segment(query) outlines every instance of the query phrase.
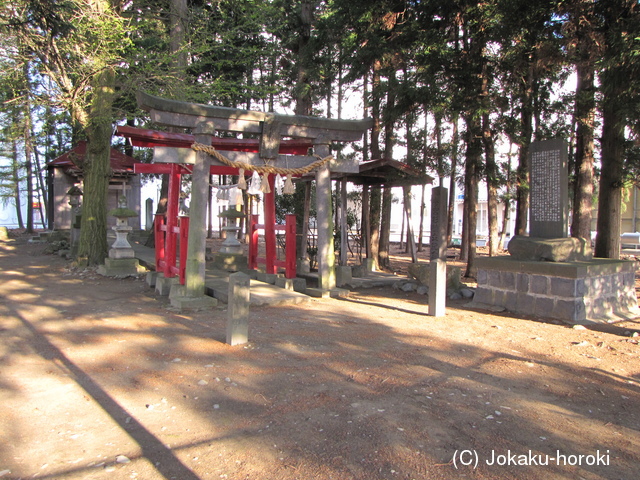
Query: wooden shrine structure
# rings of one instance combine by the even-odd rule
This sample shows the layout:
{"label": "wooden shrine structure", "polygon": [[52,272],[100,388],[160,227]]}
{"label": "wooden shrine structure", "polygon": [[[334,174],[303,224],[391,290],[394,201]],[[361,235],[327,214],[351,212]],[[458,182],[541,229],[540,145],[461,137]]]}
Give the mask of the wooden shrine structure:
{"label": "wooden shrine structure", "polygon": [[[164,165],[161,169],[174,176],[187,172],[192,175],[190,214],[185,270],[184,297],[204,298],[205,282],[206,216],[210,173],[239,175],[241,169],[247,172],[256,171],[260,173],[285,172],[300,174],[314,170],[316,183],[319,289],[329,292],[335,288],[335,257],[333,245],[333,221],[331,197],[331,173],[357,173],[359,169],[357,160],[336,160],[331,157],[331,143],[358,141],[372,124],[371,119],[355,120],[339,120],[304,116],[276,114],[168,100],[139,92],[137,97],[139,106],[149,112],[151,121],[156,124],[190,130],[194,140],[193,144],[179,144],[154,147],[153,167],[140,167],[135,171],[155,171],[158,164]],[[266,256],[275,258],[275,196],[272,188],[270,193],[265,193],[264,203]],[[220,131],[258,135],[257,145],[242,144],[245,140],[239,141],[240,147],[224,151],[223,145],[212,145],[213,135]],[[313,153],[302,154],[298,148],[307,149],[310,145]],[[274,175],[268,175],[270,183]]]}

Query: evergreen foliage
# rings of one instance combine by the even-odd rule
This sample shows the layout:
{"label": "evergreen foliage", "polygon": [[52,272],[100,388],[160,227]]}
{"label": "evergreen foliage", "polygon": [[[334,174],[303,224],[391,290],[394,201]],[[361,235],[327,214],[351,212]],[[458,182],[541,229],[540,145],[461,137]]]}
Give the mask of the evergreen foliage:
{"label": "evergreen foliage", "polygon": [[[49,160],[79,139],[89,139],[97,149],[86,165],[88,175],[109,143],[91,135],[106,135],[116,120],[145,125],[145,114],[137,110],[134,94],[137,89],[171,98],[250,109],[355,118],[370,115],[375,123],[360,151],[363,158],[394,158],[439,177],[450,176],[464,184],[472,212],[478,183],[485,179],[497,203],[508,182],[517,201],[516,234],[526,231],[528,199],[528,147],[532,141],[561,136],[572,140],[572,160],[576,208],[574,216],[582,224],[573,234],[585,236],[590,228],[589,205],[594,167],[599,175],[599,220],[614,222],[600,225],[598,255],[617,256],[614,238],[619,232],[620,189],[637,178],[640,137],[640,20],[637,1],[552,0],[429,1],[389,0],[358,2],[347,0],[27,0],[0,0],[2,122],[3,192],[9,194],[7,174],[16,162],[16,186],[24,185],[25,167],[34,156]],[[568,93],[560,89],[576,70],[582,79],[591,78],[586,89]],[[499,144],[515,145],[515,176],[496,148]],[[344,99],[356,92],[362,96],[366,110],[346,111]],[[380,222],[382,195],[374,191],[371,200],[374,230]],[[96,188],[97,217],[101,217],[104,180]],[[101,220],[85,239],[86,243],[104,235]],[[474,237],[464,241],[463,258],[473,258]],[[89,255],[94,263],[107,252],[101,247]],[[106,101],[108,105],[98,114],[95,101]],[[108,169],[98,168],[99,176],[108,177]],[[472,217],[465,227],[475,231]],[[463,128],[457,141],[452,131]],[[29,118],[32,132],[23,128]],[[459,178],[462,161],[466,172]]]}

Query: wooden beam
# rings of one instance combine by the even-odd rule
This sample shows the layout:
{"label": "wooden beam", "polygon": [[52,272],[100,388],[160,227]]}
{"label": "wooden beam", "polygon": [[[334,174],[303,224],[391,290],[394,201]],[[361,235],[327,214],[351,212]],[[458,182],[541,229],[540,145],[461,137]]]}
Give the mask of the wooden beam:
{"label": "wooden beam", "polygon": [[[193,165],[196,159],[196,152],[189,148],[161,147],[154,147],[154,155],[153,159],[154,163],[162,164],[171,163]],[[269,165],[279,168],[293,169],[296,168],[303,168],[317,160],[317,157],[294,155],[278,155]],[[244,163],[248,165],[261,166],[265,165],[264,159],[257,153],[229,151],[224,153],[224,156],[231,161]],[[332,172],[343,173],[358,173],[358,164],[357,159],[346,159],[335,159],[330,162],[329,166]],[[216,159],[212,159],[211,166],[226,166],[225,164]]]}

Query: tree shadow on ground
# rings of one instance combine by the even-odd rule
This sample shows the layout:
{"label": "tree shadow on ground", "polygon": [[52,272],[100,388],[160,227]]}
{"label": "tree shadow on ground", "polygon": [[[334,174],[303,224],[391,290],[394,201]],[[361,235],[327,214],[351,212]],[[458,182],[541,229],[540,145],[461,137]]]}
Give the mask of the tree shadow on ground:
{"label": "tree shadow on ground", "polygon": [[[69,279],[70,291],[49,297],[46,286],[60,281],[61,269],[37,267],[38,260],[23,270],[3,269],[4,338],[11,340],[1,361],[9,367],[39,358],[44,370],[54,368],[78,385],[110,419],[109,425],[130,437],[139,446],[128,451],[133,467],[147,460],[155,478],[324,478],[450,478],[466,474],[490,478],[627,478],[638,462],[639,424],[633,409],[640,403],[639,385],[628,376],[564,360],[529,344],[509,328],[491,329],[492,320],[477,312],[463,311],[448,321],[432,321],[420,310],[380,300],[380,292],[359,293],[360,300],[314,302],[309,305],[252,309],[249,344],[237,348],[223,344],[226,319],[224,308],[193,314],[179,314],[166,309],[166,303],[133,281]],[[472,449],[487,457],[490,451],[556,455],[556,451],[585,454],[615,445],[615,465],[550,466],[490,466],[481,462],[476,473],[470,466],[456,470],[451,463],[455,450]],[[48,473],[38,471],[39,466],[16,462],[6,466],[35,478],[81,478],[96,467],[89,464],[70,467],[59,464]],[[489,340],[514,336],[510,349],[495,350]],[[0,454],[9,459],[29,446],[17,444]],[[93,441],[99,442],[100,430],[88,431],[85,448]],[[128,478],[131,471],[120,467],[111,478]],[[0,380],[9,390],[16,379],[0,375]],[[14,387],[12,403],[26,393]],[[30,419],[21,417],[19,425],[26,429]],[[50,456],[61,446],[50,443]],[[539,329],[560,328],[542,324]]]}

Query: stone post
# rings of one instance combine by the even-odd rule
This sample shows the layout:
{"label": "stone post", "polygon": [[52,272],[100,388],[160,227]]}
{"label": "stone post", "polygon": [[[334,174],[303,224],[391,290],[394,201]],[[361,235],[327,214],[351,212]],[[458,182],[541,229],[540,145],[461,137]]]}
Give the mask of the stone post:
{"label": "stone post", "polygon": [[447,272],[446,268],[447,234],[447,215],[448,193],[447,189],[443,187],[434,187],[432,190],[430,252],[429,306],[429,315],[434,316],[445,316]]}
{"label": "stone post", "polygon": [[229,275],[228,300],[228,308],[226,338],[226,343],[230,345],[238,345],[248,343],[248,327],[250,304],[250,277],[242,272],[238,272]]}
{"label": "stone post", "polygon": [[153,199],[149,198],[148,198],[145,203],[145,229],[150,231],[153,227],[153,217],[154,213],[153,208]]}
{"label": "stone post", "polygon": [[[187,257],[185,265],[185,285],[173,284],[169,295],[172,306],[181,310],[205,309],[217,305],[217,299],[205,295],[206,249],[206,220],[209,189],[209,176],[211,159],[205,152],[197,152],[192,174],[192,184],[189,221],[189,231],[187,249]],[[211,145],[211,136],[215,131],[212,124],[202,122],[194,129],[195,141],[207,145]],[[182,257],[179,262],[185,262]]]}
{"label": "stone post", "polygon": [[[333,223],[330,170],[328,164],[326,164],[316,171],[317,224],[318,250],[317,254],[319,279],[318,286],[322,291],[330,291],[336,288],[335,267],[335,258],[333,238]],[[321,143],[315,145],[315,153],[322,158],[324,158],[330,155],[329,143]]]}
{"label": "stone post", "polygon": [[[207,204],[209,189],[210,158],[205,152],[197,152],[195,165],[193,166],[191,199],[189,216],[190,222],[185,280],[185,294],[190,297],[199,297],[204,295],[205,289],[206,222]],[[211,145],[211,135],[216,131],[211,124],[201,123],[195,130],[195,142]]]}

